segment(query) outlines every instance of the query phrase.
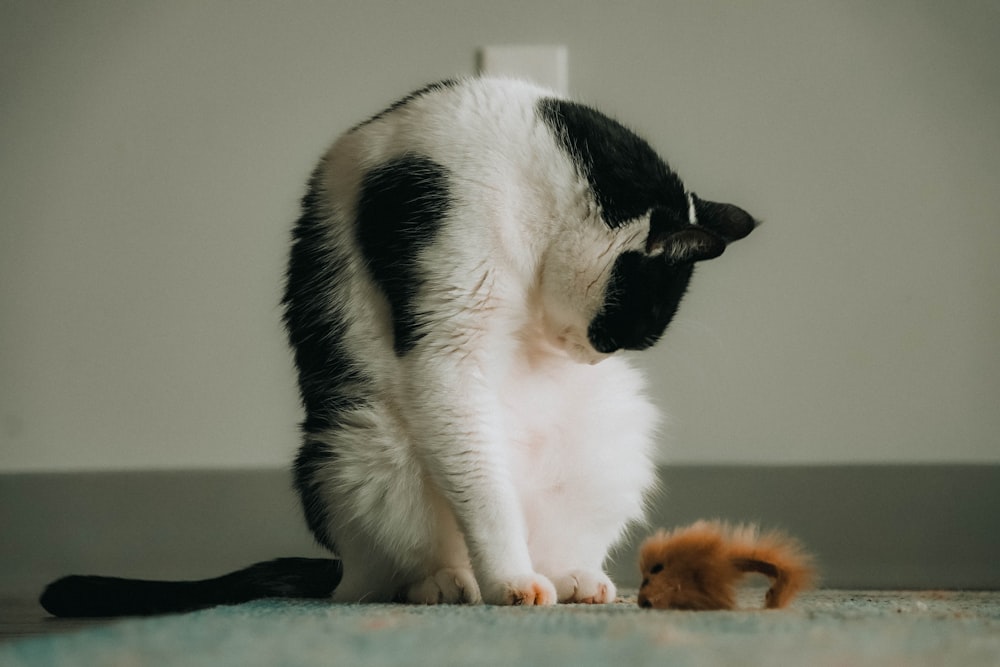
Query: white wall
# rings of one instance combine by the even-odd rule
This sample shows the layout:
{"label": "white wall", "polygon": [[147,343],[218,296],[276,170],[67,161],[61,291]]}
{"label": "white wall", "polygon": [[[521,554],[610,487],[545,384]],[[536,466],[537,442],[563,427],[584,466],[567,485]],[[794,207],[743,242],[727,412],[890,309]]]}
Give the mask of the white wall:
{"label": "white wall", "polygon": [[650,368],[656,398],[675,415],[663,459],[687,462],[1000,462],[1000,74],[1000,10],[986,2],[561,2],[501,3],[480,1],[386,2],[21,2],[0,6],[0,471],[286,465],[296,445],[299,415],[289,352],[285,348],[278,305],[287,237],[306,178],[323,147],[339,132],[428,80],[470,72],[476,45],[508,42],[568,44],[572,91],[643,132],[704,196],[734,200],[766,221],[762,229],[701,271],[675,325],[657,349],[638,358]]}

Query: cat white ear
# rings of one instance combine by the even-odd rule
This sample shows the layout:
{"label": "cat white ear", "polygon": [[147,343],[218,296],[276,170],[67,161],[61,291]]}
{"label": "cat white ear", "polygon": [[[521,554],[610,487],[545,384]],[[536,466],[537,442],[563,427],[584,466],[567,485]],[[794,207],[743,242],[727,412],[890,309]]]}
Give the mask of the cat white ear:
{"label": "cat white ear", "polygon": [[691,263],[715,258],[722,254],[726,246],[725,240],[708,230],[695,226],[691,226],[680,231],[675,232],[653,242],[647,249],[649,256],[663,255],[670,264]]}
{"label": "cat white ear", "polygon": [[758,223],[750,214],[736,206],[730,204],[707,201],[692,195],[693,207],[698,225],[706,228],[722,237],[727,243],[744,238],[751,233]]}

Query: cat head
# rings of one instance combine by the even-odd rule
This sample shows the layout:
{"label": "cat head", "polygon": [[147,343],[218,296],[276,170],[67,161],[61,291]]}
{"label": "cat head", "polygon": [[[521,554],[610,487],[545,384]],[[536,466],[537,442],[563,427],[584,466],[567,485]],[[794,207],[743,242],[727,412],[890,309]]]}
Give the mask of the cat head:
{"label": "cat head", "polygon": [[729,243],[745,237],[758,225],[753,217],[737,206],[703,200],[691,193],[687,212],[668,207],[656,207],[650,212],[648,233],[644,249],[625,251],[617,257],[605,291],[603,305],[589,325],[587,333],[589,342],[598,353],[609,354],[618,350],[641,350],[652,346],[662,335],[675,313],[692,275],[695,263],[715,258],[722,254]]}

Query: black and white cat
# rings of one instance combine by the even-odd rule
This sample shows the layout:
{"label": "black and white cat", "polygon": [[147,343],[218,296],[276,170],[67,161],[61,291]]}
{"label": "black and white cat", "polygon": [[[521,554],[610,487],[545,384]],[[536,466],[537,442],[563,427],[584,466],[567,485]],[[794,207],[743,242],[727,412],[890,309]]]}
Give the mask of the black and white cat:
{"label": "black and white cat", "polygon": [[302,445],[293,469],[308,525],[318,540],[340,558],[344,573],[333,594],[334,600],[535,604],[614,601],[616,591],[602,564],[629,524],[641,520],[647,495],[655,484],[652,451],[658,413],[644,395],[641,375],[616,351],[645,349],[657,341],[673,317],[697,262],[715,257],[754,228],[754,218],[735,206],[704,201],[692,192],[645,141],[606,115],[523,81],[476,78],[439,82],[413,93],[341,136],[315,169],[295,231],[284,298],[286,327],[295,356],[305,414]]}

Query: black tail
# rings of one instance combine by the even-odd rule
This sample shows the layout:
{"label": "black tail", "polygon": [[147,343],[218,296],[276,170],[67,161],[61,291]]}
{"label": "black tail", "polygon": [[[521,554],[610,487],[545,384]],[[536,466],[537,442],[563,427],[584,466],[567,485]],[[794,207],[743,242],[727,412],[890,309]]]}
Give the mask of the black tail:
{"label": "black tail", "polygon": [[282,558],[260,563],[217,578],[195,581],[156,581],[75,575],[64,577],[49,584],[39,598],[40,605],[52,615],[64,617],[91,617],[136,616],[189,611],[219,605],[236,604],[256,599],[277,597],[290,598],[325,598],[330,596],[342,578],[342,561],[331,559]]}

